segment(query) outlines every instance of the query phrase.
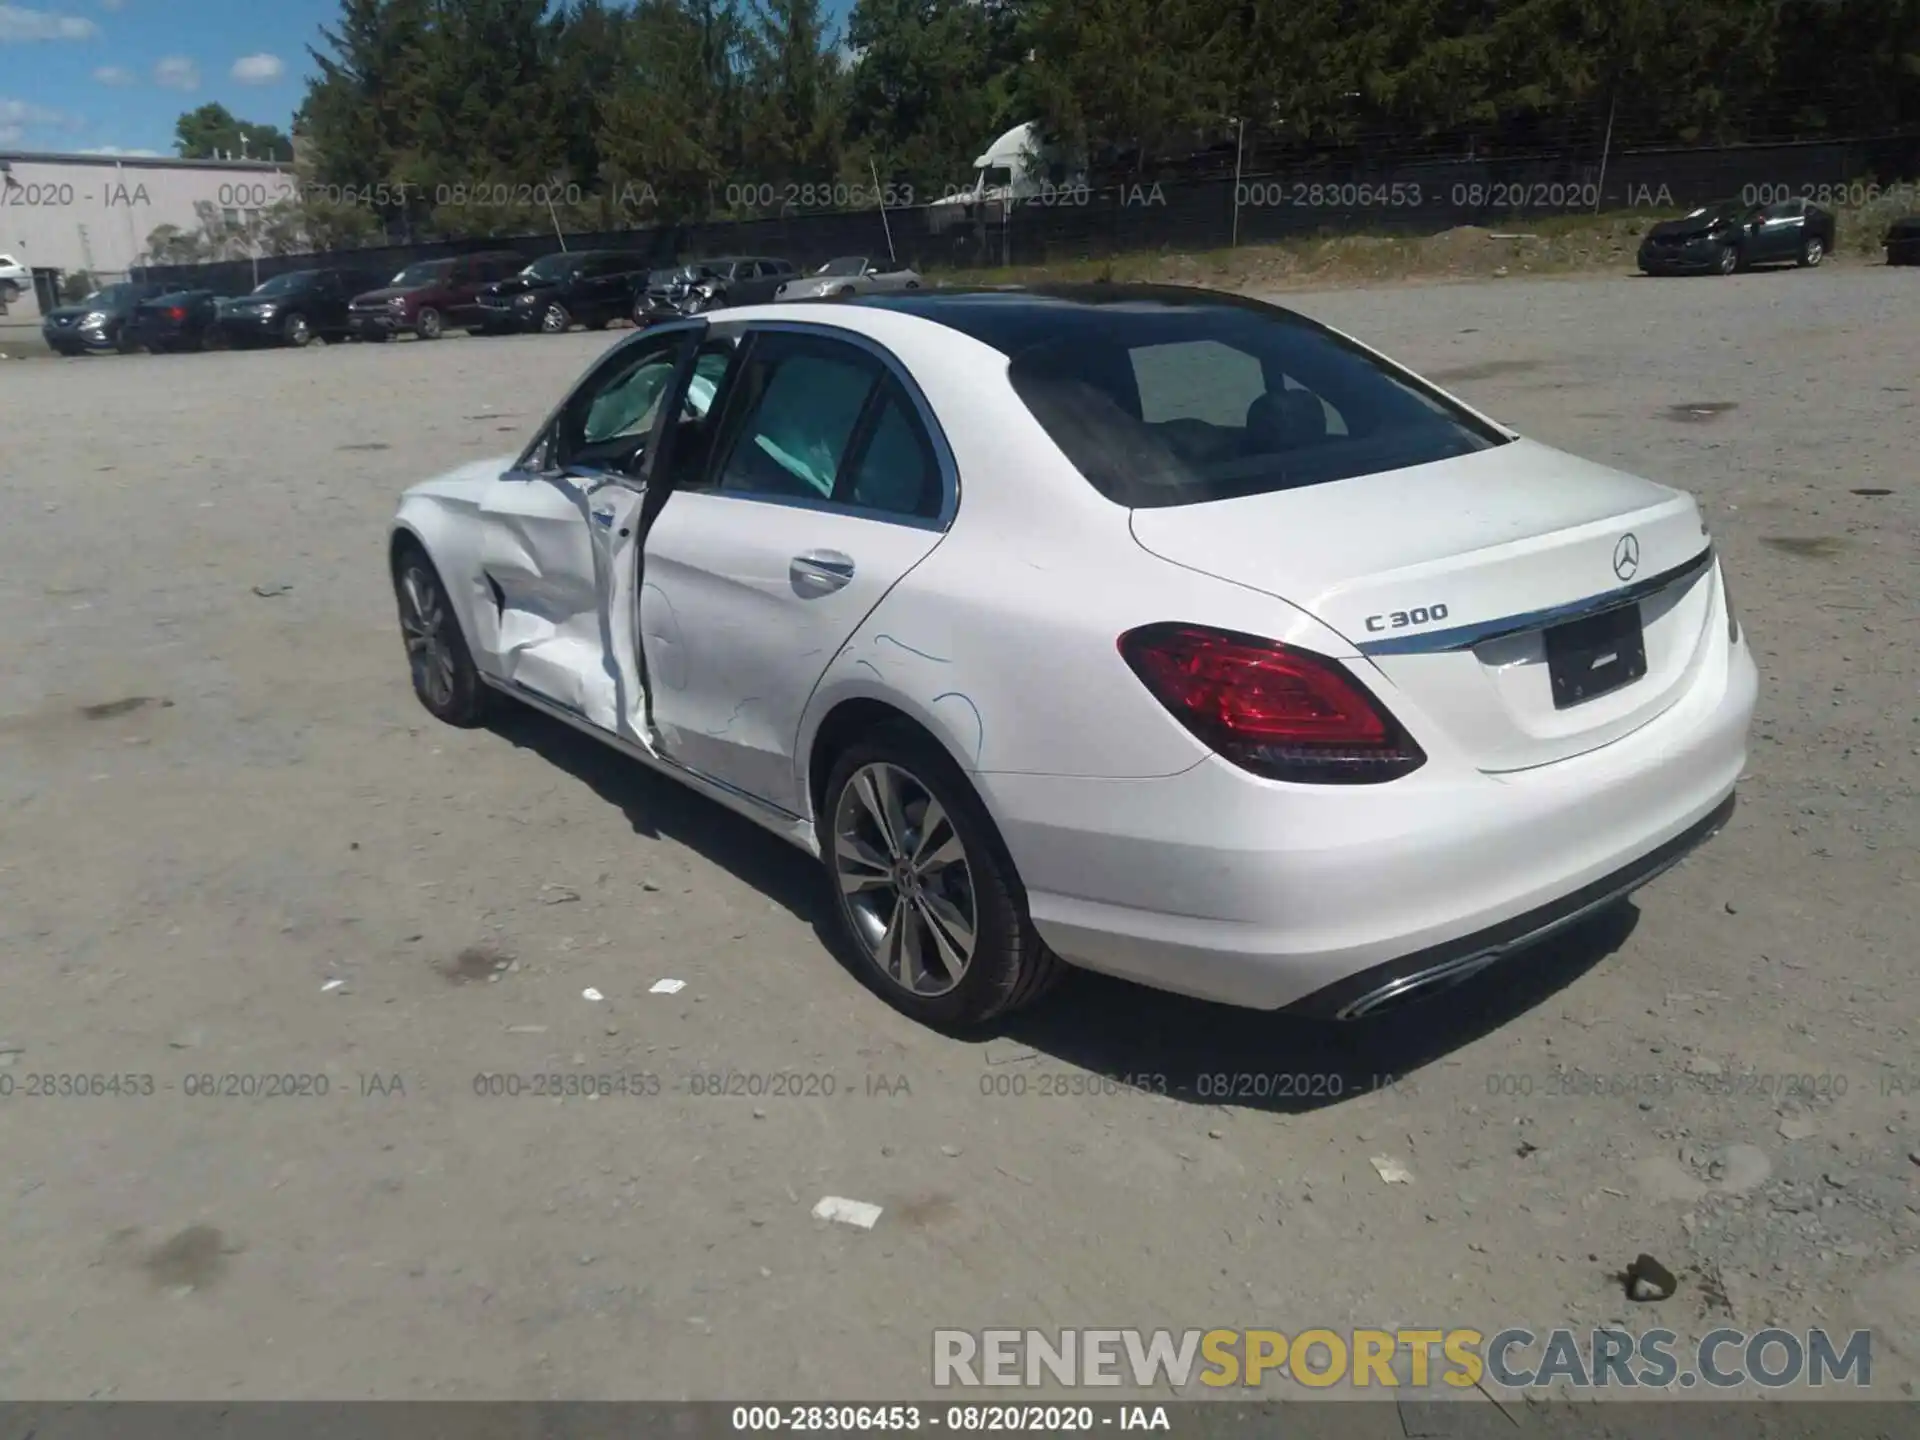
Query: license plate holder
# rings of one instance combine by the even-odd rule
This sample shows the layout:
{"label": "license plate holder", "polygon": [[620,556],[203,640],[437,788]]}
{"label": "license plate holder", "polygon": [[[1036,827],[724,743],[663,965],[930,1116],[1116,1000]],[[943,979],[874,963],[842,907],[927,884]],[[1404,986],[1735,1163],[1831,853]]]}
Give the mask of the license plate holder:
{"label": "license plate holder", "polygon": [[1615,691],[1645,676],[1647,669],[1643,624],[1638,603],[1619,607],[1545,630],[1544,638],[1549,677],[1555,710],[1564,710]]}

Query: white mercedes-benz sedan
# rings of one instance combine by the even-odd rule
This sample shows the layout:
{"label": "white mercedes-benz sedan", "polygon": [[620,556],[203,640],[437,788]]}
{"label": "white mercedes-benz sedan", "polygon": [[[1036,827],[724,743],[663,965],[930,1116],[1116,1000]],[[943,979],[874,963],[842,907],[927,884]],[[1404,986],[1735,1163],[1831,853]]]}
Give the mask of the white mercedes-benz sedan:
{"label": "white mercedes-benz sedan", "polygon": [[439,719],[469,726],[501,695],[545,711],[770,829],[819,859],[859,971],[899,1009],[935,1025],[976,1023],[1037,998],[1067,963],[1234,1005],[1357,1019],[1460,980],[1640,887],[1725,824],[1743,766],[1758,681],[1699,505],[1687,494],[1532,443],[1344,335],[1287,310],[1205,290],[1105,286],[1053,291],[938,291],[731,310],[638,332],[599,358],[520,455],[467,465],[406,492],[391,535],[391,566],[416,693]]}

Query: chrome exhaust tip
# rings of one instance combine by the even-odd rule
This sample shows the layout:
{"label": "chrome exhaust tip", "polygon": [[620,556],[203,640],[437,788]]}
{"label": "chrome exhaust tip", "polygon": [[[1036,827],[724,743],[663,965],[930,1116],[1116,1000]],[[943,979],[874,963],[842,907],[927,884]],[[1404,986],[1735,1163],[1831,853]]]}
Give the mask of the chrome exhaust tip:
{"label": "chrome exhaust tip", "polygon": [[1373,1017],[1451,988],[1494,964],[1506,953],[1506,949],[1495,949],[1449,960],[1422,970],[1397,977],[1349,1002],[1334,1013],[1337,1021],[1348,1021]]}

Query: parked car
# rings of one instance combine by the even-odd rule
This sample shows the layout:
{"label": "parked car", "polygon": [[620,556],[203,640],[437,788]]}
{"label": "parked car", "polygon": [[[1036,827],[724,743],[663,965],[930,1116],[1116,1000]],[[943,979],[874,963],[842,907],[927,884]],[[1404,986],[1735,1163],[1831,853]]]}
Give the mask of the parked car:
{"label": "parked car", "polygon": [[33,288],[31,269],[11,255],[0,253],[0,303],[9,302]]}
{"label": "parked car", "polygon": [[763,257],[719,257],[650,273],[636,298],[632,319],[641,326],[681,316],[771,301],[781,284],[796,278],[796,268],[788,261]]}
{"label": "parked car", "polygon": [[424,261],[407,266],[382,287],[353,297],[349,309],[355,335],[365,341],[382,342],[405,330],[425,340],[438,339],[449,326],[462,327],[479,322],[478,292],[481,288],[517,273],[524,267],[524,258],[515,252],[490,252]]}
{"label": "parked car", "polygon": [[1882,241],[1886,255],[1886,263],[1895,266],[1920,264],[1920,214],[1897,219],[1889,227]]}
{"label": "parked car", "polygon": [[787,281],[776,288],[774,298],[783,301],[848,296],[879,291],[919,289],[922,283],[921,277],[909,268],[860,256],[835,258],[810,275]]}
{"label": "parked car", "polygon": [[48,346],[61,355],[73,356],[86,352],[131,352],[139,347],[129,323],[138,304],[171,288],[167,284],[146,282],[120,282],[94,291],[75,304],[56,307],[43,317],[42,332]]}
{"label": "parked car", "polygon": [[583,251],[555,253],[538,259],[513,276],[482,287],[477,295],[478,321],[468,328],[477,335],[528,331],[563,333],[577,323],[595,331],[632,314],[635,294],[648,271],[642,257],[628,252]]}
{"label": "parked car", "polygon": [[132,338],[152,354],[221,348],[227,340],[218,323],[219,303],[224,297],[211,289],[173,290],[140,302],[134,310],[131,322]]}
{"label": "parked car", "polygon": [[1700,207],[1684,217],[1655,224],[1644,237],[1638,253],[1639,268],[1648,275],[1711,273],[1729,275],[1756,264],[1792,262],[1804,267],[1816,267],[1835,246],[1836,222],[1832,213],[1814,204],[1797,200],[1757,206],[1730,199]]}
{"label": "parked car", "polygon": [[364,272],[337,268],[322,268],[284,273],[267,280],[245,296],[221,301],[217,320],[223,342],[239,345],[283,344],[305,348],[316,336],[328,344],[344,341],[351,336],[350,298],[371,288],[374,278]]}
{"label": "parked car", "polygon": [[1258,301],[1197,289],[1104,285],[1034,291],[932,292],[698,317],[639,331],[598,358],[520,453],[467,463],[405,493],[390,536],[390,563],[413,688],[441,721],[472,726],[504,695],[579,729],[819,857],[833,913],[866,981],[906,1013],[932,1023],[973,1023],[1036,998],[1067,962],[1228,1004],[1351,1020],[1450,985],[1642,886],[1724,825],[1744,763],[1758,680],[1700,505],[1689,494],[1533,443],[1317,321]]}

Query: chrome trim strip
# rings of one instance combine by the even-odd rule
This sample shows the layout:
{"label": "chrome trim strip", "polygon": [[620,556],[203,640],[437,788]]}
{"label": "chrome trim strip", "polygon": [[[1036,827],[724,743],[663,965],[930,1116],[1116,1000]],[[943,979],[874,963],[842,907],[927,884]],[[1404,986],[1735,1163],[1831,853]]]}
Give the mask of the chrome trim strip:
{"label": "chrome trim strip", "polygon": [[1638,602],[1675,585],[1689,581],[1712,566],[1715,556],[1711,543],[1699,555],[1677,567],[1640,581],[1596,596],[1550,608],[1447,629],[1361,642],[1355,647],[1365,656],[1441,653],[1469,650],[1491,640],[1586,618]]}
{"label": "chrome trim strip", "polygon": [[[1395,1001],[1410,998],[1435,987],[1459,983],[1516,951],[1537,945],[1554,934],[1593,915],[1597,911],[1642,888],[1687,858],[1697,846],[1689,846],[1653,868],[1609,890],[1594,900],[1523,935],[1469,955],[1452,958],[1430,968],[1394,979],[1337,1010],[1335,1018],[1342,1021],[1359,1019]],[[1701,836],[1701,844],[1711,835]]]}

